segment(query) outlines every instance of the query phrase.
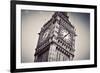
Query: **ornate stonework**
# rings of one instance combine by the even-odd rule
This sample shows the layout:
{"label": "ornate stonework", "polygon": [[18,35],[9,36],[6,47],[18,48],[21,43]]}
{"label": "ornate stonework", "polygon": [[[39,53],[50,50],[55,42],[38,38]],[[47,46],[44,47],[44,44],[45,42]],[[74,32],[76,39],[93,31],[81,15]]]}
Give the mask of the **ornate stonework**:
{"label": "ornate stonework", "polygon": [[35,60],[33,61],[38,62],[43,62],[58,61],[62,61],[73,60],[74,56],[75,46],[75,38],[76,34],[75,32],[75,28],[71,23],[69,20],[69,16],[68,18],[67,13],[63,12],[55,12],[51,19],[42,27],[40,33],[39,32],[39,37],[37,45],[37,48],[35,50]]}

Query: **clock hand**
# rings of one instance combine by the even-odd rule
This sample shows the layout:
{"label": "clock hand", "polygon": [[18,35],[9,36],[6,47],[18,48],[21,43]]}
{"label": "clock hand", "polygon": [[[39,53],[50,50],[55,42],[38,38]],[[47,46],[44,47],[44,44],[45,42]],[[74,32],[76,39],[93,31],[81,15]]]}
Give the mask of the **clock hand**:
{"label": "clock hand", "polygon": [[68,34],[67,34],[63,37],[65,38]]}

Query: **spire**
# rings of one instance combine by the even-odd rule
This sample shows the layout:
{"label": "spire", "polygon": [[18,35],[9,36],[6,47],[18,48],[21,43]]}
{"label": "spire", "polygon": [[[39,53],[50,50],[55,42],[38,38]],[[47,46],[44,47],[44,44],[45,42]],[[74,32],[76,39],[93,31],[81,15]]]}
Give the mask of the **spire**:
{"label": "spire", "polygon": [[69,17],[68,16],[68,13],[66,12],[59,12],[61,13],[65,16]]}
{"label": "spire", "polygon": [[66,12],[55,12],[54,15],[55,18],[57,15],[60,15],[66,18],[66,17],[69,18],[68,13]]}

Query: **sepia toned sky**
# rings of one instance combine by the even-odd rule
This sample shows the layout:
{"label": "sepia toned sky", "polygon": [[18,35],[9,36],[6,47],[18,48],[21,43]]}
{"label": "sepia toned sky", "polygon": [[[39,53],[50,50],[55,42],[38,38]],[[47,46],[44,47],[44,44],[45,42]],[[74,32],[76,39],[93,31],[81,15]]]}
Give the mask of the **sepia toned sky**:
{"label": "sepia toned sky", "polygon": [[[21,50],[21,60],[23,63],[30,62],[34,62],[34,57],[35,49],[37,45],[38,37],[39,37],[38,34],[40,31],[42,26],[51,18],[54,13],[54,12],[41,11],[25,10],[21,10],[21,31],[22,29],[21,34],[22,34],[21,37],[22,41],[20,42],[22,43]],[[77,35],[75,41],[75,55],[74,60],[86,60],[90,58],[90,15],[87,13],[76,13],[68,12],[69,19],[72,24],[73,25],[74,25],[76,29],[76,33]]]}

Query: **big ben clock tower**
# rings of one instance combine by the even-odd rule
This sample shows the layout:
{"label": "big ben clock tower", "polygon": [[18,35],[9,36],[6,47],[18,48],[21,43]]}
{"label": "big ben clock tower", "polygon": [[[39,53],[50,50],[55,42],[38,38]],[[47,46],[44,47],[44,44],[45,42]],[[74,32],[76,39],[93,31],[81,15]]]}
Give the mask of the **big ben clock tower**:
{"label": "big ben clock tower", "polygon": [[75,28],[71,23],[69,20],[69,17],[68,17],[66,12],[55,12],[52,16],[52,17],[41,29],[40,34],[39,32],[39,37],[36,49],[35,50],[35,60],[33,61],[38,62],[43,62],[58,61],[62,61],[73,60],[74,56],[75,48],[75,38],[76,34],[75,32]]}

